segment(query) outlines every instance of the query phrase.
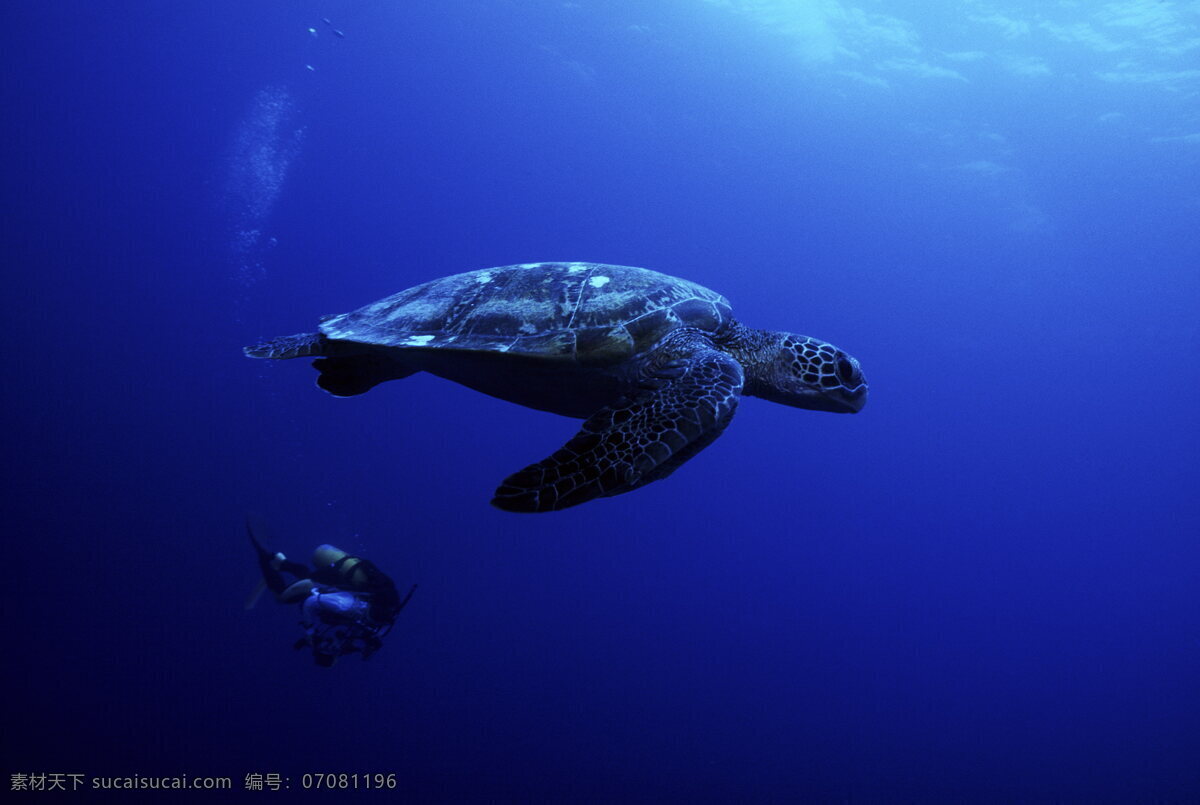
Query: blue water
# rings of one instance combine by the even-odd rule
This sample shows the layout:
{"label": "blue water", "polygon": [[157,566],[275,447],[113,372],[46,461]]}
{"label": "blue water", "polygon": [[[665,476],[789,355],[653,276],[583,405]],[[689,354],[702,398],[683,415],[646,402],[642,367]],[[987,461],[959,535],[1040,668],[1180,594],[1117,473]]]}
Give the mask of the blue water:
{"label": "blue water", "polygon": [[[1042,3],[633,0],[160,4],[135,1],[118,6],[34,4],[7,12],[4,37],[5,462],[5,772],[104,775],[285,775],[297,797],[305,772],[393,773],[406,802],[1200,802],[1200,427],[1200,69],[1200,8],[1189,2]],[[511,405],[423,374],[344,400],[321,393],[305,363],[249,361],[240,348],[447,273],[549,259],[646,266],[723,292],[743,322],[829,339],[861,360],[872,390],[864,412],[844,417],[745,399],[726,434],[663,483],[554,514],[518,517],[487,505],[496,483],[569,439],[577,422]],[[269,601],[242,609],[258,573],[241,524],[249,511],[269,523],[272,545],[299,559],[325,541],[369,557],[416,594],[378,655],[321,669],[292,648],[298,613]]]}

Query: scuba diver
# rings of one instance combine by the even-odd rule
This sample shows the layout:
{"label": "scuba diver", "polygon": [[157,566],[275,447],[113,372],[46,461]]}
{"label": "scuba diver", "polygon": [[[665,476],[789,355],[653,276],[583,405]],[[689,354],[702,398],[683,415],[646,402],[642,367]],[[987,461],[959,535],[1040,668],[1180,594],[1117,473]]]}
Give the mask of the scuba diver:
{"label": "scuba diver", "polygon": [[[358,653],[366,660],[382,646],[382,639],[390,630],[398,614],[412,597],[417,585],[413,586],[401,601],[393,581],[368,560],[353,556],[327,543],[318,546],[313,555],[314,570],[289,559],[282,553],[273,553],[265,549],[256,537],[253,526],[248,518],[247,530],[262,572],[262,581],[247,603],[247,609],[253,606],[264,589],[270,589],[281,604],[300,603],[303,615],[300,623],[306,634],[293,645],[296,650],[311,646],[316,665],[331,667],[339,656]],[[284,572],[295,578],[289,583],[284,576]]]}

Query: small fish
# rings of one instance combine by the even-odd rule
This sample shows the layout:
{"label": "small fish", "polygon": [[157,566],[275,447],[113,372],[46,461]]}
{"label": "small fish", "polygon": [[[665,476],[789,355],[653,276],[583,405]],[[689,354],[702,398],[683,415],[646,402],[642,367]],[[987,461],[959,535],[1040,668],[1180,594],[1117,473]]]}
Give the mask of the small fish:
{"label": "small fish", "polygon": [[345,38],[345,34],[341,30],[337,29],[332,29],[332,33],[336,36],[340,38]]}

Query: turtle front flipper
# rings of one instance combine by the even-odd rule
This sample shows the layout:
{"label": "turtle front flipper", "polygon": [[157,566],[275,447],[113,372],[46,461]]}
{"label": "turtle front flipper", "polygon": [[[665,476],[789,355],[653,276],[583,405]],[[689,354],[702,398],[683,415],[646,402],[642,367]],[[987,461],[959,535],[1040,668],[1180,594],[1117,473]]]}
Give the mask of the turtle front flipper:
{"label": "turtle front flipper", "polygon": [[357,343],[332,339],[321,333],[304,333],[276,338],[253,346],[245,347],[243,351],[249,357],[278,360],[315,356],[313,366],[319,371],[318,386],[336,396],[354,396],[365,392],[382,382],[406,377],[419,371],[406,365],[383,351]]}
{"label": "turtle front flipper", "polygon": [[564,509],[599,497],[619,495],[666,476],[718,437],[735,413],[744,379],[742,367],[734,358],[712,347],[705,338],[679,339],[665,354],[654,355],[642,393],[603,409],[585,421],[579,433],[549,457],[509,476],[497,489],[491,503],[504,511],[537,512]]}

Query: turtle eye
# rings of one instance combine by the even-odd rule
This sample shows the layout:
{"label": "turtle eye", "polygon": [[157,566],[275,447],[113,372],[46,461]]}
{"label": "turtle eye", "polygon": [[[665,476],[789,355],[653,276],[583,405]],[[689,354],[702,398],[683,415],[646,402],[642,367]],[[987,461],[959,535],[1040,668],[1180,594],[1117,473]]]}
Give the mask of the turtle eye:
{"label": "turtle eye", "polygon": [[856,373],[853,364],[845,357],[838,357],[836,364],[836,369],[838,377],[843,384],[849,385],[855,382],[855,377]]}

